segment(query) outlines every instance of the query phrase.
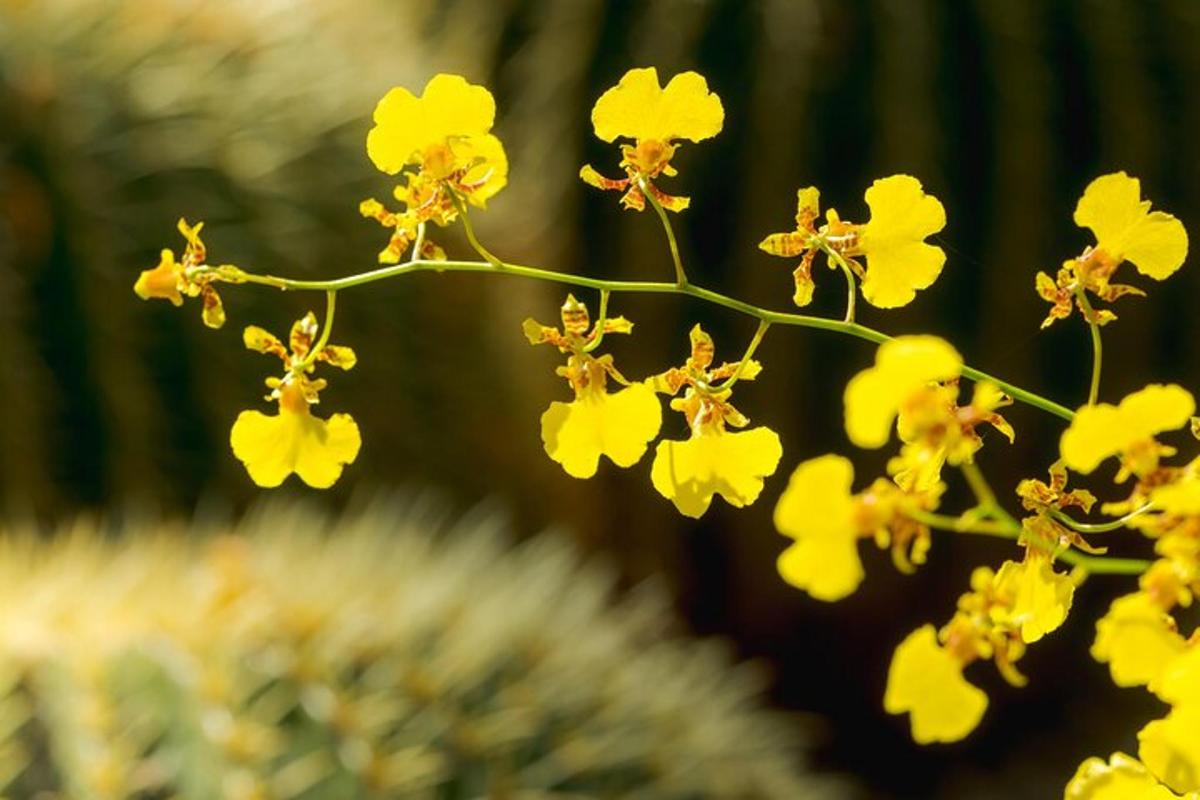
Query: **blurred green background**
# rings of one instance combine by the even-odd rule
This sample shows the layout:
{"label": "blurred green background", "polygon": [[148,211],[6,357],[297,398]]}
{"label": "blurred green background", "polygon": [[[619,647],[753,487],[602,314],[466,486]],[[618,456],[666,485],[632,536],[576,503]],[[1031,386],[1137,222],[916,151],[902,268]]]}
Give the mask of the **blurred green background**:
{"label": "blurred green background", "polygon": [[[632,66],[700,70],[725,102],[726,128],[714,141],[684,147],[670,189],[693,197],[677,228],[692,279],[774,309],[790,306],[790,265],[754,249],[764,234],[789,227],[796,187],[813,183],[850,220],[864,217],[863,190],[875,177],[908,171],[946,204],[948,264],[939,282],[902,311],[861,310],[861,321],[892,333],[929,332],[949,337],[974,365],[1074,406],[1084,398],[1090,361],[1086,331],[1077,319],[1038,333],[1046,305],[1033,293],[1033,274],[1079,252],[1088,238],[1070,222],[1074,203],[1091,177],[1122,168],[1141,178],[1146,196],[1200,231],[1200,5],[1188,0],[1153,2],[950,0],[672,0],[640,3],[563,0],[196,2],[189,0],[2,0],[0,7],[0,467],[3,507],[8,515],[59,519],[78,510],[152,505],[171,512],[243,507],[258,494],[227,449],[228,428],[240,409],[261,407],[262,381],[277,365],[240,347],[240,327],[253,322],[279,332],[321,299],[248,287],[224,293],[231,324],[215,334],[200,325],[198,308],[138,302],[130,286],[164,246],[179,248],[175,219],[204,220],[211,259],[298,277],[329,277],[370,268],[386,234],[356,213],[360,198],[387,195],[391,183],[370,166],[362,146],[375,100],[394,84],[419,89],[433,72],[458,72],[493,89],[512,166],[509,186],[476,221],[482,240],[505,259],[605,277],[667,279],[671,268],[655,218],[628,212],[575,177],[584,161],[615,174],[615,151],[592,138],[588,117],[593,100]],[[647,462],[579,483],[542,454],[537,419],[549,400],[567,397],[552,353],[526,345],[518,325],[527,314],[551,322],[563,295],[557,288],[477,275],[421,275],[343,295],[335,341],[357,348],[361,364],[323,394],[327,409],[351,411],[364,431],[363,453],[325,501],[336,506],[358,491],[400,484],[441,486],[463,505],[496,495],[512,506],[523,530],[561,524],[587,546],[619,556],[627,583],[664,573],[695,630],[732,636],[744,652],[773,662],[778,703],[828,717],[819,765],[860,775],[876,797],[1055,797],[1082,757],[1133,748],[1135,727],[1155,712],[1148,695],[1117,690],[1087,654],[1094,620],[1127,582],[1095,578],[1079,594],[1071,626],[1033,648],[1025,662],[1031,686],[1010,690],[986,666],[970,671],[994,701],[981,730],[958,746],[919,749],[909,742],[906,722],[879,709],[890,650],[914,626],[947,619],[972,567],[1014,554],[1003,542],[936,540],[928,565],[914,578],[896,575],[882,552],[865,555],[870,580],[848,601],[827,607],[784,586],[773,571],[782,542],[769,518],[787,473],[802,457],[851,449],[840,428],[842,386],[873,357],[868,345],[815,331],[773,330],[760,351],[764,376],[738,389],[739,409],[782,434],[785,460],[757,505],[736,513],[718,502],[700,523],[683,519],[649,486]],[[1200,284],[1191,264],[1144,299],[1125,299],[1106,335],[1105,400],[1157,379],[1197,385],[1200,339],[1190,303]],[[627,375],[642,376],[683,359],[689,324],[699,320],[716,336],[719,357],[735,358],[754,329],[751,321],[673,298],[620,297],[613,308],[638,323],[637,333],[610,348]],[[980,461],[1003,493],[1053,459],[1059,422],[1018,406],[1015,446],[991,437]],[[838,277],[819,269],[814,313],[841,314]],[[852,453],[862,482],[882,471],[887,453]],[[440,237],[452,253],[468,254],[456,232]],[[952,484],[948,507],[966,503],[962,487]],[[671,415],[663,434],[679,435],[684,423]]]}

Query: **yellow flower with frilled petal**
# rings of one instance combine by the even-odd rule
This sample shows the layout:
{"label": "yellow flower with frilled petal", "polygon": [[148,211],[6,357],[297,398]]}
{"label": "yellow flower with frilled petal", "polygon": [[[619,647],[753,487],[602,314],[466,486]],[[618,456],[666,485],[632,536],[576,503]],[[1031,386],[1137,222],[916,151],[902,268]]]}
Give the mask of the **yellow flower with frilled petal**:
{"label": "yellow flower with frilled petal", "polygon": [[711,337],[697,324],[689,333],[691,352],[683,367],[671,369],[651,380],[657,390],[673,396],[686,387],[685,396],[671,400],[671,408],[685,414],[691,437],[683,441],[664,440],[657,446],[651,476],[653,486],[685,515],[698,519],[707,511],[714,495],[720,494],[732,507],[743,507],[754,502],[762,491],[764,479],[774,473],[782,454],[781,444],[777,434],[768,428],[760,427],[738,432],[728,432],[725,427],[744,428],[750,421],[729,402],[733,383],[739,380],[755,380],[762,366],[751,358],[714,367],[714,346]]}
{"label": "yellow flower with frilled petal", "polygon": [[855,518],[855,503],[850,491],[853,478],[853,467],[849,460],[837,455],[826,455],[800,464],[793,473],[775,509],[774,523],[779,532],[796,540],[779,557],[777,567],[782,577],[790,584],[804,590],[817,599],[834,601],[853,593],[863,579],[863,567],[856,547],[860,535]]}
{"label": "yellow flower with frilled petal", "polygon": [[[508,160],[500,140],[491,132],[495,114],[495,100],[486,88],[468,83],[462,76],[439,74],[430,79],[419,98],[403,87],[392,88],[378,103],[374,113],[374,125],[367,137],[367,152],[378,169],[393,176],[403,171],[402,182],[394,188],[394,196],[405,208],[394,212],[372,197],[360,203],[360,213],[392,230],[391,238],[379,255],[380,263],[397,263],[428,221],[443,227],[456,220],[463,201],[481,207],[507,184]],[[444,252],[429,239],[425,239],[422,251],[412,257],[437,260],[446,258]]]}
{"label": "yellow flower with frilled petal", "polygon": [[[610,355],[595,356],[591,353],[600,345],[605,334],[632,332],[633,324],[622,317],[605,317],[592,326],[586,305],[569,294],[561,309],[562,330],[527,319],[523,326],[526,337],[532,345],[551,344],[568,355],[567,364],[556,371],[568,381],[575,394],[573,402],[552,402],[541,418],[541,435],[546,453],[570,475],[577,478],[591,478],[597,471],[600,455],[606,456],[619,467],[629,467],[639,461],[661,427],[661,405],[653,389],[646,384],[629,382],[617,371]],[[627,386],[614,393],[606,391],[609,377]]]}
{"label": "yellow flower with frilled petal", "polygon": [[875,365],[857,374],[848,384],[844,395],[846,431],[851,441],[859,447],[878,448],[886,444],[900,408],[916,393],[923,391],[931,384],[956,378],[961,373],[962,359],[955,349],[942,339],[930,336],[902,336],[884,343],[878,349]]}
{"label": "yellow flower with frilled petal", "polygon": [[1073,214],[1076,225],[1088,228],[1095,234],[1097,241],[1095,248],[1117,263],[1128,260],[1141,273],[1156,280],[1164,280],[1181,266],[1186,257],[1188,246],[1187,232],[1177,218],[1161,211],[1150,211],[1151,201],[1142,200],[1139,181],[1123,172],[1098,177],[1088,185]]}
{"label": "yellow flower with frilled petal", "polygon": [[267,399],[279,401],[278,415],[267,415],[255,410],[242,411],[232,427],[230,441],[235,456],[243,462],[253,481],[263,487],[277,487],[293,472],[312,488],[328,488],[336,482],[345,466],[355,460],[362,444],[358,426],[349,414],[339,413],[326,420],[313,416],[311,409],[326,381],[309,377],[319,362],[345,370],[354,368],[357,358],[349,347],[319,343],[316,317],[310,312],[293,325],[287,346],[272,334],[256,326],[247,327],[242,337],[247,349],[278,356],[285,366],[284,378],[268,378],[266,384],[272,390]]}
{"label": "yellow flower with frilled petal", "polygon": [[474,202],[481,203],[499,191],[506,184],[508,165],[500,140],[490,133],[495,117],[495,102],[487,88],[471,84],[459,75],[439,74],[429,80],[419,98],[403,87],[393,87],[377,104],[374,114],[374,125],[367,137],[367,153],[378,169],[393,176],[409,165],[418,166],[423,173],[436,180],[451,180],[462,185],[479,184],[466,195]]}
{"label": "yellow flower with frilled petal", "polygon": [[933,625],[925,625],[912,633],[898,646],[890,665],[884,702],[885,710],[891,714],[909,713],[913,739],[920,744],[959,741],[977,727],[988,705],[987,694],[963,678],[963,663],[950,651],[939,643]]}
{"label": "yellow flower with frilled petal", "polygon": [[1101,663],[1108,663],[1113,681],[1117,686],[1128,687],[1145,685],[1157,680],[1168,664],[1185,650],[1184,638],[1177,632],[1173,619],[1150,597],[1140,591],[1116,599],[1105,616],[1096,623],[1097,635],[1090,654]]}
{"label": "yellow flower with frilled petal", "polygon": [[[831,269],[847,266],[862,279],[862,292],[867,301],[880,308],[900,307],[912,301],[917,290],[928,288],[937,279],[945,262],[945,253],[941,248],[923,241],[945,226],[945,211],[939,200],[924,193],[920,181],[909,175],[895,175],[875,181],[864,195],[872,214],[866,224],[855,224],[842,220],[835,209],[826,211],[826,223],[817,228],[816,220],[819,209],[819,191],[812,186],[798,190],[795,231],[768,235],[758,247],[771,255],[802,258],[793,274],[795,285],[794,302],[799,306],[808,305],[813,293],[812,262],[818,252],[827,252]],[[865,268],[856,258],[865,256]]]}
{"label": "yellow flower with frilled petal", "polygon": [[1182,793],[1200,792],[1200,705],[1184,705],[1175,707],[1164,719],[1154,721],[1145,726],[1139,733],[1139,758],[1159,779],[1173,790]]}
{"label": "yellow flower with frilled petal", "polygon": [[1043,328],[1070,315],[1075,306],[1093,324],[1104,325],[1116,319],[1115,313],[1108,309],[1096,309],[1085,298],[1089,291],[1096,299],[1110,303],[1126,295],[1142,296],[1146,293],[1137,287],[1112,282],[1113,275],[1124,261],[1129,260],[1139,272],[1156,280],[1164,280],[1176,271],[1186,259],[1188,244],[1187,231],[1175,217],[1160,211],[1150,212],[1151,202],[1141,200],[1140,182],[1123,172],[1100,176],[1089,184],[1074,213],[1075,224],[1091,229],[1097,240],[1096,246],[1088,247],[1078,258],[1065,261],[1055,278],[1044,272],[1037,273],[1035,287],[1039,295],[1051,304],[1051,310],[1042,324]]}
{"label": "yellow flower with frilled petal", "polygon": [[1091,473],[1106,457],[1121,455],[1125,467],[1136,474],[1142,474],[1155,468],[1164,449],[1153,440],[1154,434],[1180,428],[1187,424],[1195,409],[1193,395],[1177,385],[1152,384],[1124,398],[1117,407],[1104,402],[1079,409],[1069,427],[1061,437],[1060,448],[1064,463],[1076,472]]}
{"label": "yellow flower with frilled petal", "polygon": [[607,179],[588,164],[581,169],[580,176],[586,183],[601,189],[623,191],[622,202],[626,208],[642,210],[645,203],[642,184],[665,209],[679,212],[688,206],[688,198],[666,195],[648,181],[663,175],[670,177],[677,173],[670,163],[678,147],[676,140],[702,141],[719,133],[723,125],[724,111],[719,97],[710,91],[705,78],[694,72],[684,72],[673,77],[665,88],[661,87],[656,68],[630,69],[616,85],[604,92],[594,105],[591,118],[596,136],[607,143],[622,139],[632,140],[633,144],[623,144],[621,166],[627,177],[623,179]]}
{"label": "yellow flower with frilled petal", "polygon": [[996,592],[1011,597],[1011,606],[1004,614],[1008,623],[1019,629],[1022,640],[1026,643],[1034,643],[1062,625],[1072,605],[1074,584],[1068,575],[1054,572],[1050,557],[1031,550],[1023,562],[1005,561],[995,578]]}
{"label": "yellow flower with frilled petal", "polygon": [[945,253],[941,248],[924,242],[925,238],[942,230],[946,222],[944,208],[935,197],[925,194],[919,181],[909,175],[896,175],[875,181],[865,194],[866,201],[871,210],[870,220],[859,230],[857,248],[866,256],[866,267],[862,285],[863,295],[871,304],[881,308],[891,308],[906,305],[914,299],[916,290],[928,288],[939,276],[945,261]]}
{"label": "yellow flower with frilled petal", "polygon": [[1107,762],[1095,757],[1084,760],[1065,789],[1064,800],[1179,800],[1178,796],[1162,785],[1146,768],[1142,763],[1123,753],[1114,753]]}

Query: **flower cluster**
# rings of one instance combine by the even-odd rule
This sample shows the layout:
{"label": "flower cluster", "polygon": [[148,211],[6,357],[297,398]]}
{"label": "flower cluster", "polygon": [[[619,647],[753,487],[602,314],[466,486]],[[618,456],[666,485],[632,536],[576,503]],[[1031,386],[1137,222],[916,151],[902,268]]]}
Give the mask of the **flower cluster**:
{"label": "flower cluster", "polygon": [[[182,304],[184,297],[201,297],[205,324],[218,328],[225,318],[215,284],[253,283],[285,289],[326,291],[328,307],[323,324],[310,311],[293,326],[287,345],[258,326],[244,329],[246,347],[281,358],[284,373],[266,381],[278,414],[244,411],[233,425],[230,444],[256,484],[275,487],[293,473],[310,486],[330,487],[361,449],[358,427],[347,413],[321,419],[311,411],[326,383],[313,375],[319,364],[349,370],[357,359],[349,348],[328,344],[339,290],[424,269],[506,273],[599,290],[598,319],[571,293],[562,305],[557,327],[525,319],[526,340],[557,349],[570,397],[551,402],[539,420],[544,451],[571,477],[595,476],[604,458],[621,469],[635,466],[655,444],[649,483],[683,515],[699,519],[718,496],[737,509],[755,503],[782,460],[781,438],[768,426],[755,426],[731,401],[736,386],[763,373],[754,353],[772,325],[808,326],[850,334],[879,344],[873,363],[855,374],[843,391],[844,429],[848,441],[864,450],[896,445],[884,472],[856,490],[852,461],[835,453],[807,459],[796,466],[774,507],[774,526],[789,542],[776,561],[782,580],[825,602],[855,593],[866,577],[859,546],[866,541],[889,551],[896,568],[907,573],[924,563],[935,531],[1008,537],[1018,552],[997,566],[978,566],[945,625],[922,624],[895,649],[882,699],[888,713],[908,716],[913,738],[921,744],[961,740],[980,724],[990,699],[966,674],[987,660],[1014,687],[1027,682],[1017,667],[1029,647],[1065,624],[1078,584],[1092,574],[1137,576],[1136,588],[1118,598],[1097,625],[1092,654],[1122,687],[1146,686],[1169,710],[1141,730],[1137,758],[1120,753],[1083,762],[1065,792],[1073,800],[1134,800],[1200,797],[1200,631],[1181,631],[1178,616],[1200,594],[1200,456],[1178,465],[1168,436],[1189,426],[1200,437],[1194,397],[1180,385],[1152,384],[1114,404],[1100,402],[1101,328],[1116,317],[1104,304],[1143,290],[1112,281],[1122,262],[1161,282],[1179,269],[1186,258],[1188,237],[1180,221],[1142,200],[1140,183],[1122,171],[1089,183],[1073,217],[1096,241],[1052,276],[1038,272],[1035,288],[1052,306],[1043,327],[1079,309],[1092,334],[1092,381],[1087,403],[1075,411],[971,368],[952,344],[931,335],[886,336],[854,321],[857,293],[881,310],[907,305],[940,277],[947,255],[928,240],[946,226],[944,206],[911,175],[884,176],[866,189],[867,221],[854,224],[821,207],[818,188],[799,188],[794,230],[768,235],[758,247],[770,255],[798,260],[789,291],[795,306],[808,306],[815,290],[813,263],[819,254],[847,280],[846,317],[840,320],[769,311],[689,283],[667,211],[683,212],[690,202],[656,185],[677,175],[674,158],[682,141],[700,142],[721,132],[724,106],[701,75],[685,71],[662,85],[655,68],[633,69],[594,103],[592,122],[597,138],[618,145],[624,178],[611,179],[584,165],[579,176],[595,188],[618,191],[625,209],[654,208],[666,234],[675,272],[675,283],[608,281],[504,263],[479,244],[468,216],[503,189],[509,172],[504,147],[492,131],[497,107],[489,91],[454,75],[434,75],[419,97],[397,86],[378,103],[365,147],[376,168],[402,181],[393,190],[399,210],[369,198],[359,210],[392,231],[379,261],[395,265],[331,281],[295,281],[207,263],[199,225],[179,224],[187,243],[179,261],[169,249],[134,285],[139,296]],[[635,381],[624,376],[606,351],[610,335],[632,335],[633,323],[607,312],[611,295],[623,291],[682,294],[751,316],[759,325],[740,359],[717,363],[713,339],[697,324],[691,330],[683,363]],[[1024,516],[1011,515],[976,461],[987,440],[1013,442],[1016,432],[1001,412],[1016,399],[1068,420],[1046,479],[1027,477],[1014,488]],[[425,234],[428,226],[460,223],[482,262],[451,262]],[[1138,535],[1154,560],[1113,558],[1092,537],[1125,529]],[[1115,467],[1112,500],[1068,484],[1104,465]],[[961,477],[975,503],[957,514],[942,509],[950,483]],[[661,395],[669,396],[679,438],[660,438],[664,424]]]}

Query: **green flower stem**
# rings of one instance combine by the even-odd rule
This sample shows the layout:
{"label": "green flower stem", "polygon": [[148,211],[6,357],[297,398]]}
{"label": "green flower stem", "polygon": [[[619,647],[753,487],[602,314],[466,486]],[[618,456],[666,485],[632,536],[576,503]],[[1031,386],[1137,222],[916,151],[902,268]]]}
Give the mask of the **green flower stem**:
{"label": "green flower stem", "polygon": [[844,322],[851,323],[855,322],[856,310],[857,286],[854,273],[843,255],[834,249],[821,237],[814,237],[817,247],[822,250],[832,262],[838,265],[844,274],[847,284],[847,301]]}
{"label": "green flower stem", "polygon": [[293,372],[302,372],[312,365],[328,343],[332,331],[335,314],[337,290],[326,290],[327,308],[325,318],[317,342],[311,347],[307,356],[299,366],[294,368]]}
{"label": "green flower stem", "polygon": [[1050,509],[1049,513],[1055,520],[1080,533],[1093,534],[1110,532],[1118,530],[1126,526],[1129,521],[1151,510],[1154,506],[1147,504],[1117,519],[1103,523],[1087,523],[1079,522],[1060,510]]}
{"label": "green flower stem", "polygon": [[[992,536],[1017,541],[1023,532],[1020,523],[1010,517],[1005,520],[973,520],[941,514],[918,511],[906,511],[905,516],[934,528],[962,533]],[[1058,560],[1093,574],[1126,575],[1141,575],[1151,566],[1151,562],[1141,559],[1118,558],[1088,555],[1074,550],[1066,550],[1055,554]],[[1031,545],[1048,549],[1047,543],[1029,539]]]}
{"label": "green flower stem", "polygon": [[734,373],[723,383],[716,387],[716,392],[725,391],[732,388],[740,378],[745,368],[751,360],[771,324],[764,320],[760,320],[756,330]]}
{"label": "green flower stem", "polygon": [[611,292],[608,290],[600,290],[600,300],[598,317],[595,328],[596,337],[582,349],[586,354],[594,351],[602,344],[604,337],[604,329],[607,318],[607,312],[609,300]]}
{"label": "green flower stem", "polygon": [[1102,344],[1100,326],[1095,320],[1096,315],[1086,295],[1086,290],[1081,286],[1076,289],[1076,296],[1090,329],[1093,353],[1093,363],[1087,405],[1096,405],[1098,398],[1102,365]]}
{"label": "green flower stem", "polygon": [[665,210],[651,192],[649,183],[643,179],[638,179],[638,186],[646,200],[656,212],[663,226],[674,265],[677,287],[683,289],[689,285],[672,225]]}
{"label": "green flower stem", "polygon": [[1011,516],[999,505],[996,496],[979,467],[973,462],[968,461],[961,464],[960,469],[977,500],[978,508],[984,513],[990,516],[998,517],[1006,521],[1012,520]]}
{"label": "green flower stem", "polygon": [[[248,273],[241,274],[241,281],[287,290],[310,291],[337,291],[417,272],[487,272],[617,293],[640,293],[685,295],[750,316],[762,322],[836,332],[879,344],[889,341],[893,337],[858,323],[821,317],[766,310],[754,305],[690,283],[682,285],[664,282],[607,280],[569,274],[533,267],[501,262],[500,268],[489,262],[467,261],[428,261],[415,259],[405,263],[381,267],[377,269],[332,280],[298,280]],[[962,375],[974,381],[989,381],[1013,398],[1068,421],[1073,418],[1074,412],[1060,404],[964,364]]]}
{"label": "green flower stem", "polygon": [[[496,269],[503,269],[504,265],[502,261],[488,250],[478,239],[469,216],[467,205],[459,195],[454,190],[447,188],[448,193],[458,213],[470,245],[491,266]],[[413,250],[414,258],[418,259],[422,256],[418,250]]]}

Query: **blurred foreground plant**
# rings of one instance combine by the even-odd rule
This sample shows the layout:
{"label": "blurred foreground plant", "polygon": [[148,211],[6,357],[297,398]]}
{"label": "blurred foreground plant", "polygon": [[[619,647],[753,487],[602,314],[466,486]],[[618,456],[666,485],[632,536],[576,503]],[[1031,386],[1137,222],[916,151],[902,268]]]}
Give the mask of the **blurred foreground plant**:
{"label": "blurred foreground plant", "polygon": [[[330,280],[296,280],[188,260],[199,247],[196,227],[179,222],[188,244],[181,262],[168,252],[136,281],[139,296],[181,302],[184,295],[207,298],[201,314],[213,326],[214,282],[325,292],[327,311],[320,330],[310,313],[294,329],[291,357],[248,327],[244,341],[251,350],[279,350],[286,372],[267,381],[280,416],[241,416],[231,435],[233,450],[259,485],[275,486],[293,472],[312,486],[327,487],[359,453],[359,429],[345,413],[324,421],[310,413],[325,380],[309,378],[319,361],[349,369],[356,357],[328,344],[339,291],[420,271],[482,272],[555,282],[599,291],[599,318],[593,323],[585,304],[568,294],[558,328],[527,319],[523,331],[532,345],[551,344],[567,358],[558,371],[575,395],[571,403],[553,402],[540,421],[545,452],[575,478],[592,477],[602,455],[620,467],[634,466],[661,432],[661,393],[686,421],[685,438],[660,440],[650,470],[651,485],[685,516],[701,518],[718,495],[735,508],[754,504],[782,458],[781,438],[767,426],[754,427],[731,400],[736,383],[757,379],[763,368],[753,355],[772,326],[809,327],[846,334],[878,344],[874,364],[855,375],[844,391],[846,437],[858,447],[877,450],[898,439],[900,447],[883,476],[854,493],[852,462],[835,454],[806,460],[796,468],[775,509],[775,527],[794,542],[778,559],[781,577],[820,600],[833,601],[853,593],[865,577],[857,546],[864,539],[889,550],[898,569],[909,572],[925,561],[934,530],[1011,538],[1020,557],[976,569],[950,620],[939,629],[928,623],[910,634],[895,651],[882,704],[889,713],[909,715],[913,738],[920,743],[959,741],[979,725],[989,697],[963,675],[967,666],[989,660],[1014,687],[1027,681],[1016,665],[1032,645],[1065,623],[1077,585],[1090,574],[1136,576],[1140,583],[1099,622],[1092,656],[1109,666],[1118,685],[1147,685],[1173,709],[1141,730],[1140,762],[1119,754],[1108,762],[1086,761],[1066,792],[1079,800],[1116,800],[1200,792],[1200,634],[1184,639],[1173,614],[1200,593],[1200,459],[1179,466],[1166,463],[1177,451],[1156,438],[1189,425],[1200,434],[1193,395],[1180,386],[1152,384],[1113,405],[1099,401],[1103,356],[1101,329],[1117,318],[1111,309],[1093,307],[1144,291],[1111,280],[1126,261],[1145,277],[1163,282],[1184,265],[1189,241],[1181,221],[1143,201],[1140,182],[1122,172],[1099,177],[1085,188],[1073,220],[1096,238],[1052,277],[1037,273],[1035,291],[1052,306],[1043,327],[1078,311],[1090,330],[1092,375],[1086,403],[1077,411],[969,366],[950,343],[929,335],[890,336],[856,322],[856,297],[882,310],[908,305],[939,277],[947,257],[927,240],[947,224],[943,205],[908,174],[877,179],[864,193],[869,218],[858,224],[827,208],[822,219],[817,187],[799,188],[794,230],[770,234],[758,246],[772,255],[796,259],[791,300],[806,307],[816,290],[812,266],[819,255],[846,280],[846,311],[842,320],[769,310],[690,283],[669,216],[687,210],[690,199],[665,193],[657,183],[678,174],[672,162],[681,141],[699,142],[720,133],[724,107],[700,75],[684,72],[662,86],[655,68],[630,70],[592,109],[592,125],[599,139],[620,144],[622,179],[608,178],[588,164],[579,177],[598,189],[619,191],[625,209],[655,212],[666,236],[674,282],[603,280],[504,262],[478,241],[469,208],[482,208],[506,185],[509,161],[492,130],[496,107],[490,92],[455,75],[435,75],[419,97],[398,86],[379,102],[365,146],[378,169],[403,180],[393,191],[399,210],[369,198],[359,210],[392,231],[376,269]],[[608,334],[631,334],[631,321],[608,313],[611,295],[632,292],[687,296],[749,316],[758,324],[739,360],[718,364],[713,339],[696,325],[684,364],[632,381],[600,350]],[[1031,477],[1014,487],[1026,515],[1020,520],[1007,509],[976,462],[990,429],[1011,442],[1017,433],[1000,411],[1017,400],[1067,421],[1047,482]],[[1110,458],[1120,462],[1114,483],[1136,482],[1100,509],[1106,521],[1081,521],[1098,502],[1088,489],[1067,489],[1070,472],[1087,476]],[[1157,560],[1110,557],[1091,537],[1128,528],[1155,540]],[[427,237],[430,223],[440,228],[459,223],[480,261],[453,261]],[[947,466],[959,472],[975,504],[954,514],[940,513]],[[976,382],[968,400],[959,398],[962,379]]]}
{"label": "blurred foreground plant", "polygon": [[347,798],[351,797],[524,798],[554,797],[783,798],[827,796],[797,769],[797,728],[760,707],[761,675],[748,666],[731,667],[723,646],[671,638],[665,599],[650,587],[616,601],[612,573],[548,534],[511,550],[497,521],[482,515],[450,525],[431,511],[382,503],[361,512],[325,520],[303,506],[272,504],[233,527],[199,532],[131,524],[116,535],[84,522],[49,542],[10,532],[0,542],[0,795],[24,798]]}

